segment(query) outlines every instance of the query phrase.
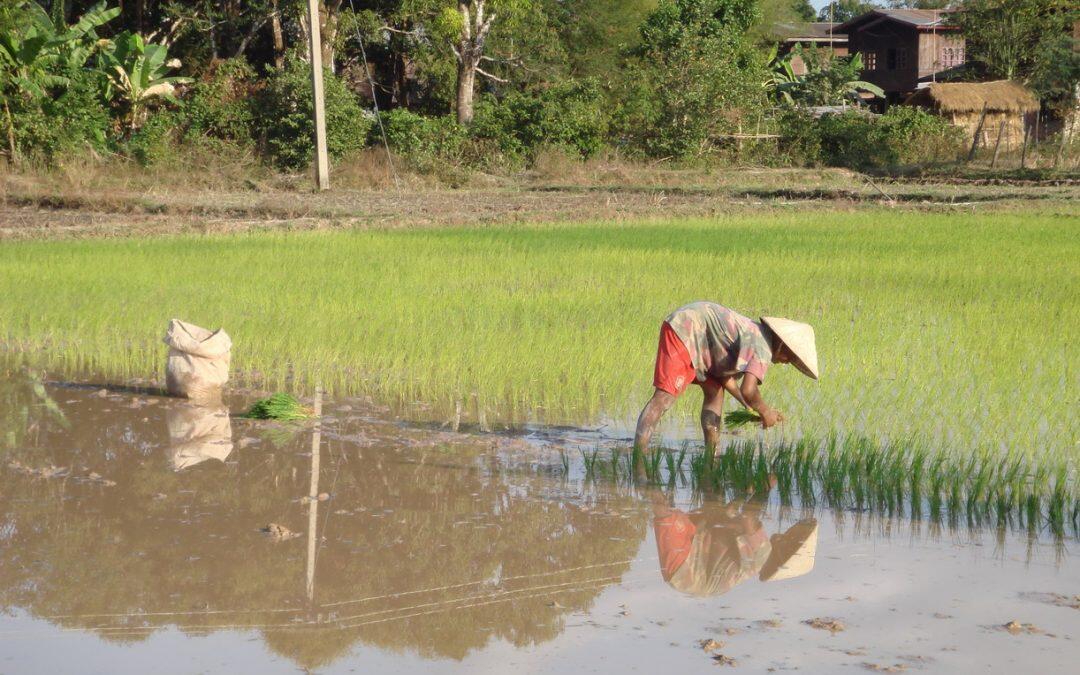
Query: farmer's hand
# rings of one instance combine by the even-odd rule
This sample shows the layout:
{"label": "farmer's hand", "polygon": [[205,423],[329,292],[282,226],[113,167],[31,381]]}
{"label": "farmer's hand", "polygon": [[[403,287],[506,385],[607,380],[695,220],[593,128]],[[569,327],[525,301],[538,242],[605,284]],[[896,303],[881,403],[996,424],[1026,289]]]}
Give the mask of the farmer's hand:
{"label": "farmer's hand", "polygon": [[759,411],[759,414],[762,420],[762,428],[767,429],[774,426],[779,423],[784,421],[783,415],[777,410],[770,408],[765,408]]}

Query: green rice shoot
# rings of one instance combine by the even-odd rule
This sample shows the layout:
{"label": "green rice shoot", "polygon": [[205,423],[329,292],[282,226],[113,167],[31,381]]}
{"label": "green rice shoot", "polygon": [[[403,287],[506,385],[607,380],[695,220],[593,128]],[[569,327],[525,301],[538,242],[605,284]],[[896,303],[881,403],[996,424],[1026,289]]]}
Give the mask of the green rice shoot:
{"label": "green rice shoot", "polygon": [[266,420],[293,421],[307,419],[313,417],[312,411],[304,406],[294,397],[286,393],[276,393],[269,397],[256,401],[244,415],[245,418]]}
{"label": "green rice shoot", "polygon": [[740,429],[748,425],[761,423],[761,417],[753,411],[745,408],[741,408],[728,413],[724,417],[725,426],[731,429]]}

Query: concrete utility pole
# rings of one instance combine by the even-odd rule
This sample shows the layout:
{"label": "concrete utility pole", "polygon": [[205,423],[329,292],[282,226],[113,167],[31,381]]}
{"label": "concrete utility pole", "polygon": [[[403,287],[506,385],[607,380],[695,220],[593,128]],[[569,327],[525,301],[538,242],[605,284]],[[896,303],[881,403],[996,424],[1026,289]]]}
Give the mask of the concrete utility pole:
{"label": "concrete utility pole", "polygon": [[324,94],[321,41],[320,18],[318,0],[308,0],[308,14],[310,42],[309,46],[310,62],[312,73],[316,151],[316,182],[318,190],[328,190],[330,186],[329,179],[329,167],[326,137]]}

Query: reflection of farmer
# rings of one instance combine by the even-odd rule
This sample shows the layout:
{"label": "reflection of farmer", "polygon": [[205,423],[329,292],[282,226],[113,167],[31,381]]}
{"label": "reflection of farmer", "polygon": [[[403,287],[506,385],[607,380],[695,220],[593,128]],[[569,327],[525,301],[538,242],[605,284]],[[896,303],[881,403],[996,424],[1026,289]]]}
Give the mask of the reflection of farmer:
{"label": "reflection of farmer", "polygon": [[697,596],[709,596],[724,593],[755,575],[763,581],[779,580],[807,574],[813,568],[817,539],[817,523],[812,519],[800,521],[783,533],[768,537],[759,518],[762,505],[755,502],[722,504],[714,502],[688,514],[672,507],[661,493],[653,496],[654,528],[663,579],[678,591]]}
{"label": "reflection of farmer", "polygon": [[662,324],[654,371],[654,394],[639,416],[634,446],[643,450],[648,447],[654,428],[662,416],[691,383],[701,386],[704,394],[701,415],[701,423],[706,446],[715,448],[720,431],[725,390],[745,406],[754,410],[761,416],[763,427],[768,428],[783,420],[782,415],[765,402],[758,390],[770,363],[789,363],[816,380],[818,372],[814,332],[811,326],[786,319],[766,317],[756,322],[716,303],[695,302],[676,310]]}

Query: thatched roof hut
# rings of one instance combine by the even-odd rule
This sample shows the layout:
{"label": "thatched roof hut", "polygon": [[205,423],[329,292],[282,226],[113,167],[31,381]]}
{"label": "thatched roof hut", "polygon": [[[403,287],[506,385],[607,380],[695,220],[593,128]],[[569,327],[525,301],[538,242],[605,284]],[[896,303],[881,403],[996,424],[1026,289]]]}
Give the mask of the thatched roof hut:
{"label": "thatched roof hut", "polygon": [[1023,113],[1034,112],[1039,109],[1039,102],[1034,93],[1019,83],[1007,80],[974,83],[960,82],[949,82],[933,83],[926,87],[918,90],[907,99],[906,104],[924,107],[948,114],[970,114],[981,115],[984,106],[988,113]]}
{"label": "thatched roof hut", "polygon": [[1002,80],[998,81],[973,83],[963,82],[947,82],[933,83],[916,91],[905,101],[906,105],[919,106],[949,118],[952,123],[965,129],[968,139],[980,132],[984,146],[993,143],[1000,137],[1005,149],[1017,147],[1023,142],[1025,125],[1034,123],[1034,117],[1041,105],[1033,92],[1017,82]]}

